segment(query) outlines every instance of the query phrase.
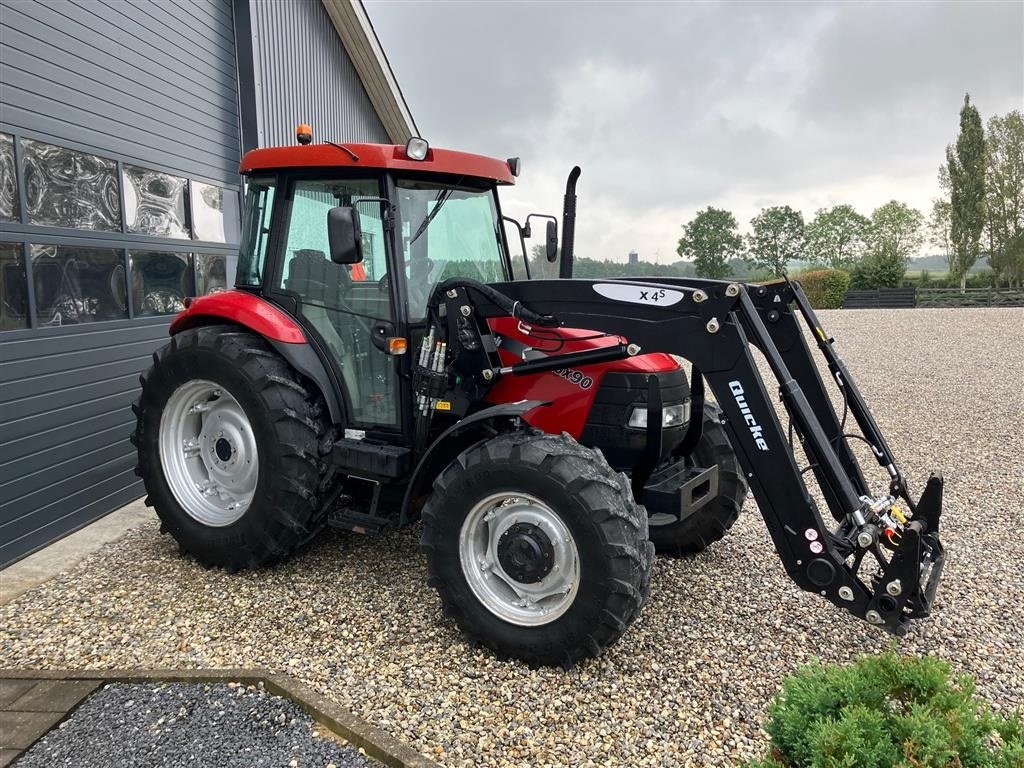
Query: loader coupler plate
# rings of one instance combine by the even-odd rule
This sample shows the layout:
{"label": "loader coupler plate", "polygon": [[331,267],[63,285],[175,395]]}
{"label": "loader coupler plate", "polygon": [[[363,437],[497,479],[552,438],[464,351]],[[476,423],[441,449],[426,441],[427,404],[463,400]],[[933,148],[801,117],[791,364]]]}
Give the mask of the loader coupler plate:
{"label": "loader coupler plate", "polygon": [[884,625],[886,629],[900,636],[906,634],[910,621],[930,615],[945,561],[945,551],[937,533],[941,512],[943,479],[938,475],[932,475],[920,500],[913,520],[905,526],[902,537],[888,565],[875,581],[875,594],[868,608],[867,617],[870,622]]}

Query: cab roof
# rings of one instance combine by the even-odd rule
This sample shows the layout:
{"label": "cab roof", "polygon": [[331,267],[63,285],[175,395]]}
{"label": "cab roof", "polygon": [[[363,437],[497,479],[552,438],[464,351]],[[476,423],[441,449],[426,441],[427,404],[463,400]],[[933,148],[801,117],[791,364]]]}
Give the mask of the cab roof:
{"label": "cab roof", "polygon": [[[407,154],[404,146],[394,145],[351,143],[339,144],[313,144],[255,149],[245,154],[240,165],[240,173],[246,174],[287,169],[316,167],[327,168],[381,169],[446,174],[490,179],[500,184],[514,184],[515,180],[508,162],[476,154],[431,147],[423,161],[412,160]],[[359,158],[355,161],[346,149]]]}

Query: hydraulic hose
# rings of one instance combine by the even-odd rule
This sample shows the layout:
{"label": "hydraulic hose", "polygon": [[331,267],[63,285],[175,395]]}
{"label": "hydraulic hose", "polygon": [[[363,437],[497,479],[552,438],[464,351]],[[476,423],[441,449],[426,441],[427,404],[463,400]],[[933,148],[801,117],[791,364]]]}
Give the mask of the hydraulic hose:
{"label": "hydraulic hose", "polygon": [[457,288],[464,288],[476,291],[511,316],[521,320],[527,324],[551,328],[558,327],[560,323],[556,318],[550,315],[541,315],[525,307],[521,302],[512,299],[486,284],[465,277],[453,277],[438,284],[432,293],[428,306],[431,313],[435,313],[440,303],[440,297],[448,291]]}

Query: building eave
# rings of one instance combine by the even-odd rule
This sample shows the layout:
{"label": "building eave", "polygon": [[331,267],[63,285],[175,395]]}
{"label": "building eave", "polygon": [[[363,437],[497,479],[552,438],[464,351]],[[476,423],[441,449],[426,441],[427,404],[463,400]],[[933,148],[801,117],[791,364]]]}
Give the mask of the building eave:
{"label": "building eave", "polygon": [[405,144],[410,136],[418,135],[418,130],[390,65],[361,0],[321,0],[362,82],[363,86],[391,141],[397,144]]}

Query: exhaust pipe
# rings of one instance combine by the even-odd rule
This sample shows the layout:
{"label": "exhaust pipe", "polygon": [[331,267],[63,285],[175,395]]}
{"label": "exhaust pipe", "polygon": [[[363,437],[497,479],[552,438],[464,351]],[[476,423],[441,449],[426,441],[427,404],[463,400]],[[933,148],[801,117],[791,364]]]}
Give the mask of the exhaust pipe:
{"label": "exhaust pipe", "polygon": [[570,172],[566,184],[566,190],[564,198],[562,231],[563,230],[559,278],[568,279],[572,277],[573,269],[574,236],[576,212],[576,184],[582,170],[576,165]]}

